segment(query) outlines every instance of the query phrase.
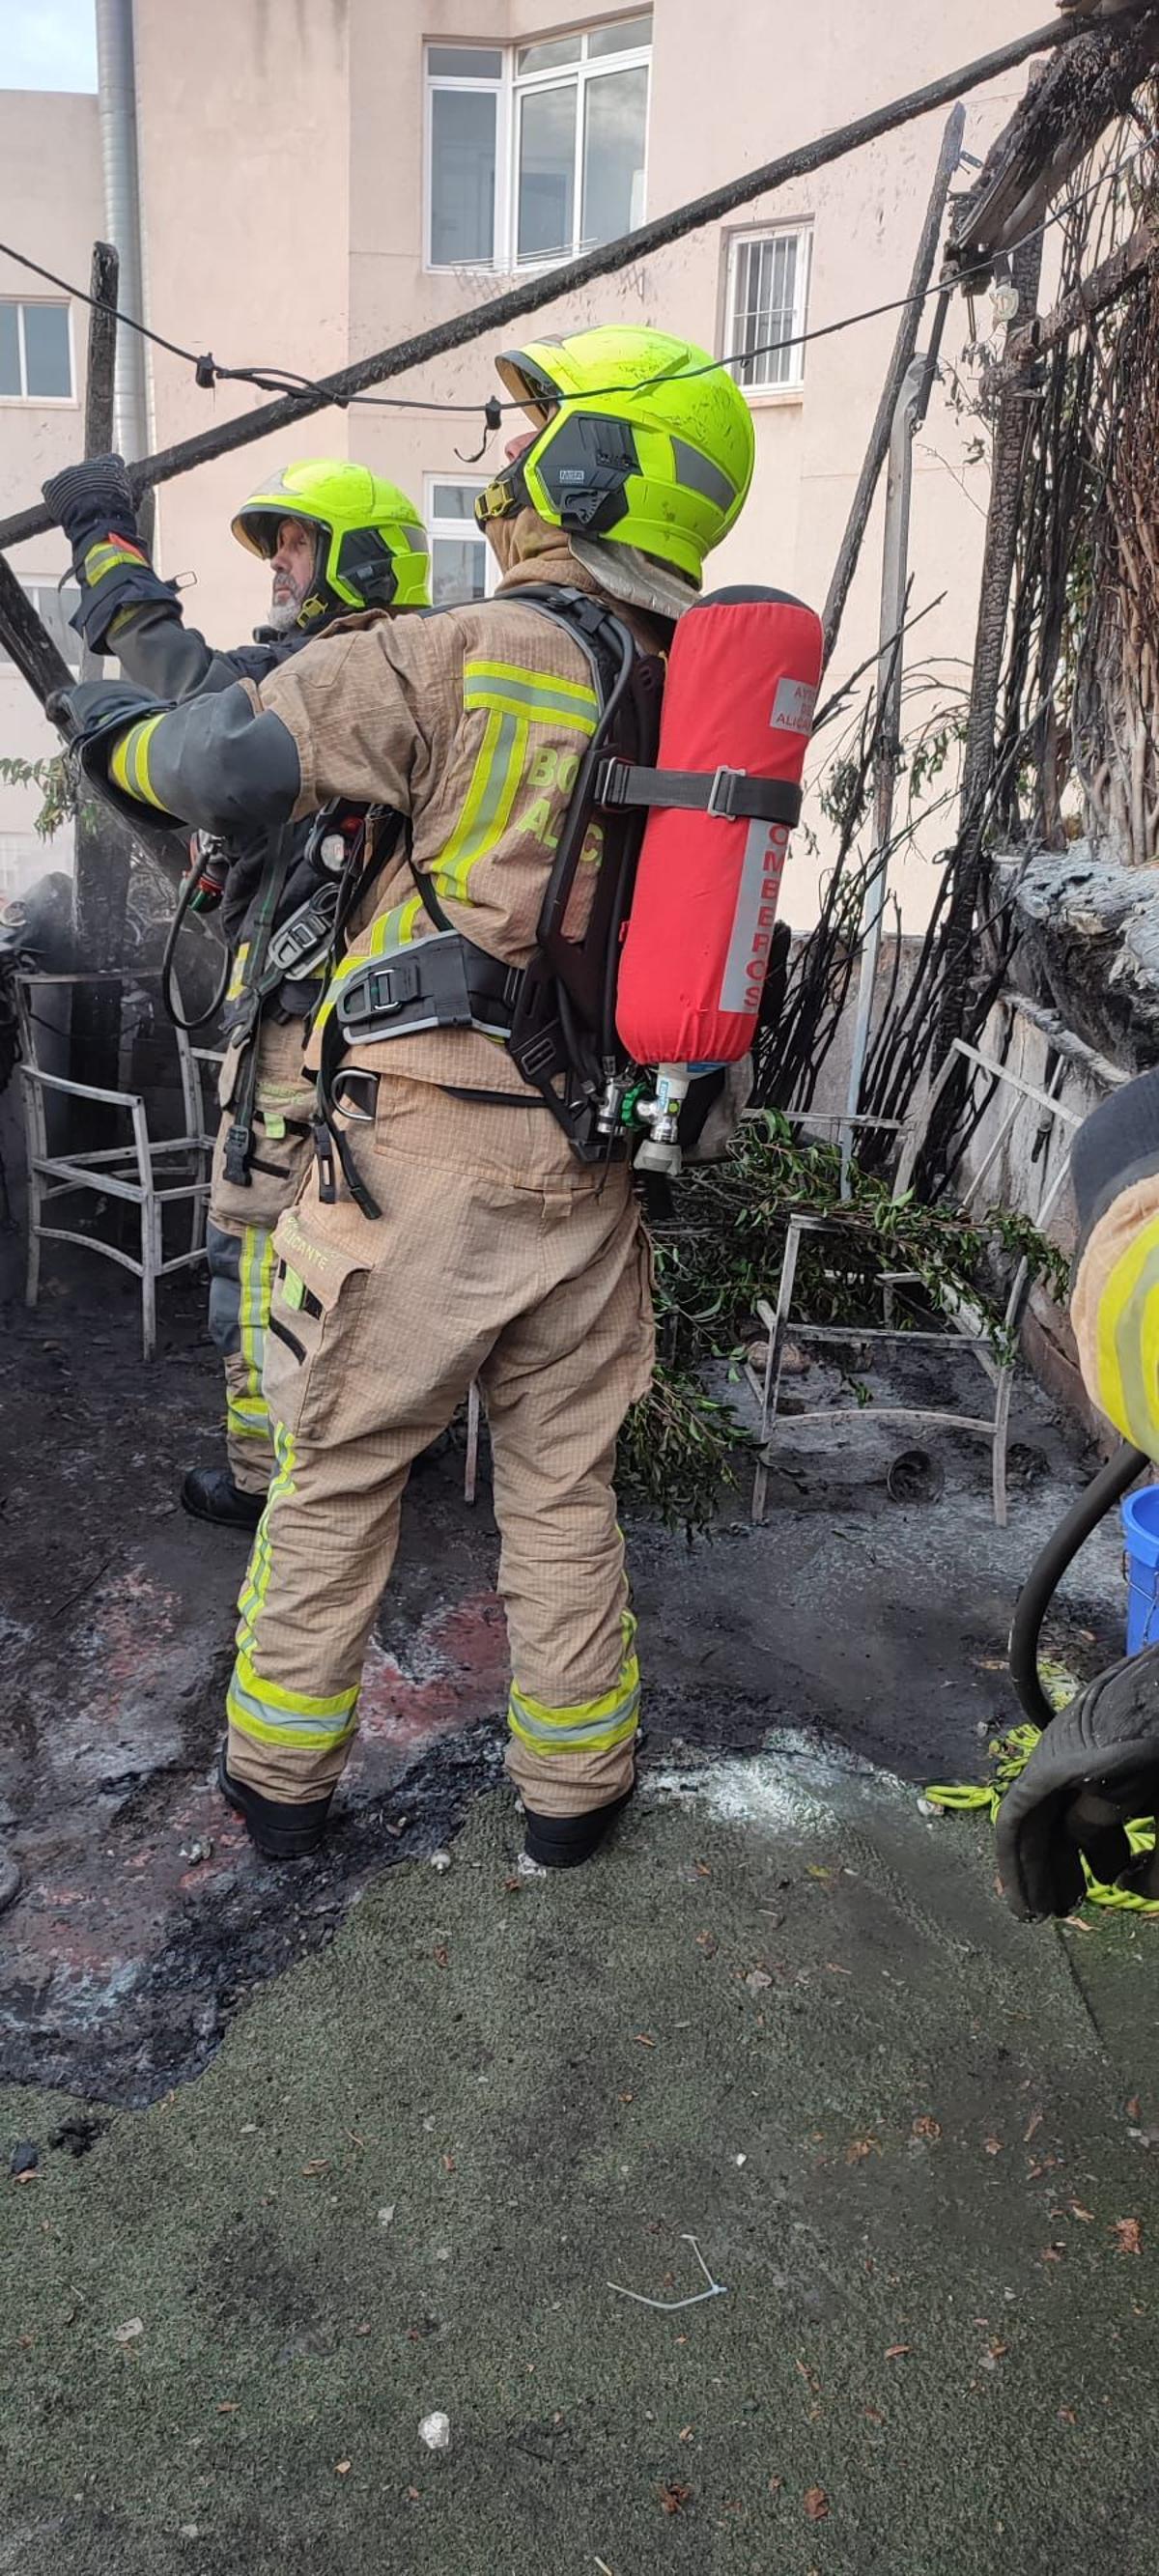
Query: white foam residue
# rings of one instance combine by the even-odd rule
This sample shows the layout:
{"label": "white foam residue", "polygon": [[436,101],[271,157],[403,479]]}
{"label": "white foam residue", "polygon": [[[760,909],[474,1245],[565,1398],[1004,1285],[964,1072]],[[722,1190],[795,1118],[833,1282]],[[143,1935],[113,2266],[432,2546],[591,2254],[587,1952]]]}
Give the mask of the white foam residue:
{"label": "white foam residue", "polygon": [[791,1730],[779,1731],[759,1753],[714,1759],[702,1764],[673,1762],[646,1772],[648,1792],[669,1797],[697,1798],[717,1821],[801,1834],[832,1830],[835,1806],[848,1809],[851,1791],[873,1782],[890,1790],[899,1787],[890,1776],[842,1748],[839,1759],[813,1738]]}

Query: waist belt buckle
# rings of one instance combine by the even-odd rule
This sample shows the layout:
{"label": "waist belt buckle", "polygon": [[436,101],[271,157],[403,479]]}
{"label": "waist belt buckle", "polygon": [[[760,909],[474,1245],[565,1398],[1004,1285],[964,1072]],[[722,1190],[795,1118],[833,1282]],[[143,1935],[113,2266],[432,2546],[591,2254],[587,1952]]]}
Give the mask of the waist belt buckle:
{"label": "waist belt buckle", "polygon": [[416,980],[413,962],[408,960],[406,967],[400,964],[389,967],[370,966],[351,979],[338,998],[337,1010],[341,1025],[353,1030],[356,1026],[395,1016],[413,995]]}
{"label": "waist belt buckle", "polygon": [[601,765],[597,773],[595,788],[595,804],[614,810],[627,806],[629,785],[632,764],[620,755],[611,755]]}
{"label": "waist belt buckle", "polygon": [[735,799],[737,783],[747,777],[747,770],[718,766],[713,776],[709,790],[706,808],[707,814],[724,819],[738,819]]}

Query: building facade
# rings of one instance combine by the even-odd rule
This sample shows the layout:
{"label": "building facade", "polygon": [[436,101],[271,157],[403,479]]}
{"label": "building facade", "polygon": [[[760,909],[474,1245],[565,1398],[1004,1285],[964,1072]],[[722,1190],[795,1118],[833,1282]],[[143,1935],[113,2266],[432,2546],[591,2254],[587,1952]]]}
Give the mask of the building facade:
{"label": "building facade", "polygon": [[[921,0],[867,13],[855,0],[816,0],[805,23],[751,0],[655,0],[651,10],[576,11],[551,0],[202,0],[194,22],[163,0],[134,0],[146,318],[165,335],[224,364],[285,367],[313,377],[461,311],[946,70],[1036,24],[1041,0],[964,0],[951,28]],[[823,600],[876,408],[897,315],[834,327],[904,295],[942,134],[935,115],[514,327],[505,343],[604,318],[657,323],[733,361],[753,408],[758,460],[749,507],[712,566],[715,577],[771,582]],[[186,610],[220,642],[243,639],[265,608],[262,571],[228,536],[231,514],[271,464],[293,454],[355,454],[414,493],[431,525],[436,596],[457,599],[486,587],[489,561],[471,512],[511,427],[486,441],[482,413],[497,343],[488,338],[382,389],[389,403],[336,410],[161,488],[156,542],[160,569],[187,582]],[[970,319],[959,303],[945,343],[946,370],[915,452],[913,608],[926,608],[920,651],[948,693],[967,679],[987,475],[954,389]],[[0,403],[6,414],[0,509],[31,498],[48,467],[80,452],[84,311],[0,262]],[[65,277],[85,281],[91,238],[101,227],[95,100],[5,95],[0,106],[0,182],[4,235]],[[186,362],[149,351],[152,439],[164,446],[260,399],[246,386],[199,389]],[[875,521],[846,616],[835,679],[873,654],[880,541]],[[980,158],[1025,85],[1022,72],[968,100],[966,146]],[[800,835],[785,885],[788,915],[802,925],[815,907],[821,858]],[[13,716],[14,675],[0,673],[0,750],[44,737],[34,715]],[[47,540],[21,550],[20,576],[43,586],[58,577],[62,550]],[[929,863],[910,858],[901,880],[910,921],[929,903]],[[29,799],[0,788],[0,833],[28,831]]]}
{"label": "building facade", "polygon": [[[0,255],[0,515],[35,500],[45,476],[76,459],[82,448],[86,320],[84,308]],[[92,242],[104,229],[97,100],[93,95],[0,91],[0,236],[64,279],[87,283]],[[0,774],[0,903],[50,867],[72,865],[68,832],[49,845],[37,840],[33,822],[43,800],[34,786],[11,785]],[[20,549],[11,560],[65,654],[77,659],[76,639],[67,628],[70,599],[59,587],[69,552],[55,531]],[[34,763],[54,750],[54,737],[14,667],[0,652],[0,762]]]}

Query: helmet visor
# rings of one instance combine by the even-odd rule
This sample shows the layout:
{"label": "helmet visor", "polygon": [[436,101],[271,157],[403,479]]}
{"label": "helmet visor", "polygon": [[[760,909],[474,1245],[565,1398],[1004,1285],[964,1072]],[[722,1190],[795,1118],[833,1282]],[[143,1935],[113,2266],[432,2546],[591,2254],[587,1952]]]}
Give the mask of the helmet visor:
{"label": "helmet visor", "polygon": [[543,369],[520,350],[503,354],[496,362],[497,373],[508,392],[521,406],[537,430],[543,430],[561,399],[560,388]]}
{"label": "helmet visor", "polygon": [[249,550],[265,560],[270,560],[278,550],[280,528],[288,521],[294,522],[316,538],[319,524],[312,516],[272,502],[264,505],[252,506],[240,512],[231,524],[232,531]]}

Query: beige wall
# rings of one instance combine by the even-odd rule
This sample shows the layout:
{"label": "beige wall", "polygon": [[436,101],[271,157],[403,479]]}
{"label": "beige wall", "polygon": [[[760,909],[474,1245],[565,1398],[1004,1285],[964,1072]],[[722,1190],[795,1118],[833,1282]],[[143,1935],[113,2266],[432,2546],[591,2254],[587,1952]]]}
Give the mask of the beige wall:
{"label": "beige wall", "polygon": [[[159,329],[226,362],[282,363],[315,374],[488,298],[504,281],[476,272],[423,271],[424,39],[508,40],[585,23],[568,0],[214,0],[187,14],[168,0],[137,0],[138,79],[148,315]],[[747,0],[655,0],[647,213],[651,216],[943,71],[1039,22],[1043,0],[965,0],[951,21],[923,0],[867,11],[862,0],[816,0],[786,41],[787,13]],[[747,513],[715,562],[721,577],[778,581],[821,603],[848,509],[896,323],[891,315],[810,347],[801,394],[754,397],[758,465]],[[424,476],[466,477],[480,420],[357,408],[311,416],[299,432],[228,458],[162,490],[158,542],[162,570],[198,575],[186,609],[221,642],[237,641],[264,612],[264,579],[228,536],[229,515],[269,461],[295,453],[357,453],[423,498]],[[812,328],[904,293],[941,135],[939,114],[737,216],[737,223],[813,221]],[[914,505],[914,607],[946,590],[946,602],[921,628],[924,655],[961,658],[970,652],[986,471],[963,461],[973,422],[960,423],[940,389],[917,451]],[[728,228],[714,227],[522,326],[528,333],[613,315],[661,323],[719,350]],[[162,445],[250,405],[248,388],[199,392],[182,363],[152,355],[154,433]],[[385,390],[481,404],[494,381],[487,339]],[[849,608],[834,677],[868,656],[876,640],[876,527]],[[983,154],[1024,85],[1022,73],[967,102],[967,148]],[[818,868],[799,835],[785,892],[789,917],[804,923],[815,905]],[[904,876],[908,920],[922,918],[932,883],[926,865],[911,861]],[[73,208],[68,184],[73,271],[93,215]],[[959,303],[946,338],[947,359],[959,356],[968,323]],[[34,203],[47,202],[45,164],[60,148],[36,152]],[[83,119],[92,101],[36,101]],[[502,452],[499,437],[473,472],[484,476]]]}
{"label": "beige wall", "polygon": [[[347,0],[203,0],[188,14],[169,0],[137,0],[135,15],[147,317],[159,330],[197,352],[211,351],[222,364],[282,364],[303,373],[326,372],[344,363],[349,351],[348,173],[351,148]],[[167,575],[197,575],[185,608],[223,644],[243,640],[264,612],[269,590],[256,564],[229,540],[229,519],[271,465],[294,453],[348,453],[345,417],[333,411],[306,423],[301,444],[282,435],[164,486],[159,494],[158,559]],[[250,387],[223,385],[200,391],[188,367],[155,349],[151,356],[153,425],[158,444],[167,445],[251,407],[261,398]]]}
{"label": "beige wall", "polygon": [[[101,229],[101,188],[96,99],[89,96],[0,91],[0,235],[63,277],[87,282],[92,241]],[[50,404],[0,398],[0,514],[37,499],[43,478],[79,455],[82,442],[85,323],[83,309],[72,313],[74,401]],[[0,899],[46,867],[72,864],[68,834],[45,846],[36,842],[31,828],[40,800],[35,791],[0,784]],[[0,662],[0,756],[35,760],[55,748],[55,736],[11,664]],[[13,553],[12,563],[21,578],[54,583],[67,566],[69,552],[57,535],[35,539]],[[58,300],[54,289],[0,256],[0,297]]]}

